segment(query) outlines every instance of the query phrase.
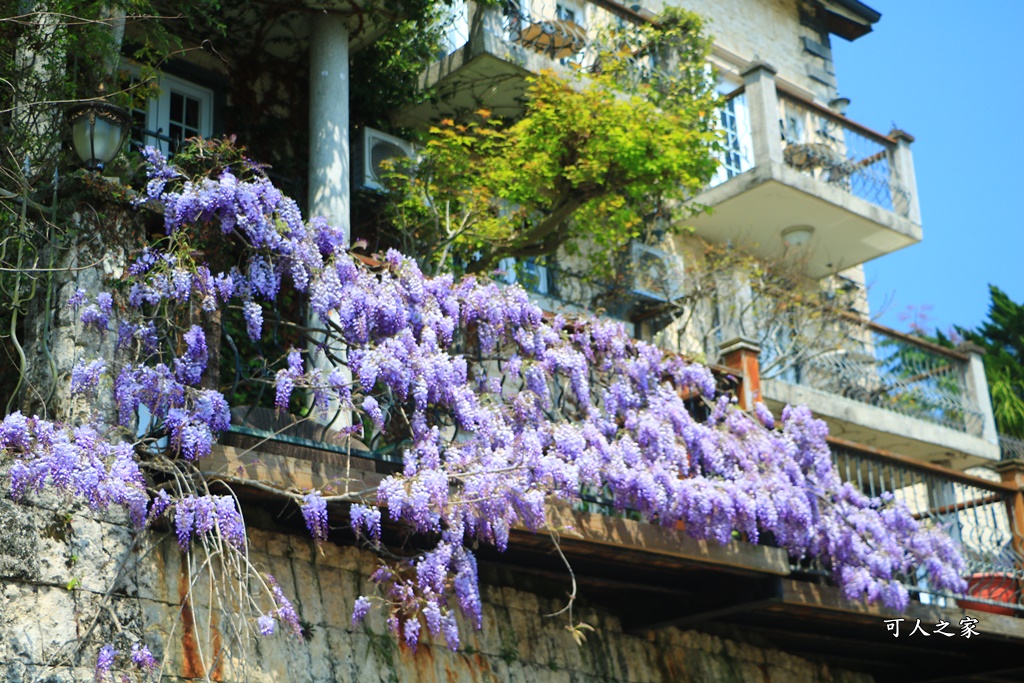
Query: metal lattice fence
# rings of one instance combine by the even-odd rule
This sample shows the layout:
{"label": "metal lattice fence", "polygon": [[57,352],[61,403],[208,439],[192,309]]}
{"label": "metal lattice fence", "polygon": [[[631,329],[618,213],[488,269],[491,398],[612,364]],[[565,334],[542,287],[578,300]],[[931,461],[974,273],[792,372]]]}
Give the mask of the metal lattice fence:
{"label": "metal lattice fence", "polygon": [[910,205],[909,194],[896,174],[893,157],[897,145],[886,137],[874,134],[842,117],[779,91],[781,136],[784,160],[791,167],[856,197],[903,216],[908,215]]}

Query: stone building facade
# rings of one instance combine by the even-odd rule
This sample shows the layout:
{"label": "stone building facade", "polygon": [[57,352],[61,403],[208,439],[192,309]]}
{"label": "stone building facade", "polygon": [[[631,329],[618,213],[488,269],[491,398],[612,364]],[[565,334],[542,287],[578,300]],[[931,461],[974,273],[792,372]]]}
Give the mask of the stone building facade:
{"label": "stone building facade", "polygon": [[[480,632],[462,624],[463,646],[457,653],[427,639],[414,652],[389,635],[380,613],[353,627],[350,618],[356,596],[372,593],[376,558],[344,536],[315,547],[288,506],[253,497],[244,508],[250,523],[249,561],[276,577],[285,594],[293,598],[307,638],[301,643],[283,633],[258,639],[249,626],[231,622],[231,598],[206,593],[204,572],[189,570],[171,532],[135,536],[122,513],[96,514],[49,494],[13,503],[4,475],[0,500],[0,677],[10,681],[93,681],[97,650],[114,624],[131,627],[164,662],[163,680],[345,681],[621,683],[711,681],[770,681],[866,683],[916,673],[922,680],[1014,668],[1012,645],[1024,641],[1024,630],[1013,616],[987,617],[988,640],[923,644],[912,652],[891,641],[882,621],[899,616],[874,607],[846,602],[811,569],[792,564],[785,555],[737,541],[720,549],[686,539],[681,532],[580,513],[573,517],[565,547],[580,575],[577,617],[595,629],[578,645],[558,612],[565,604],[567,578],[558,559],[523,531],[507,557],[488,555],[481,562],[484,625]],[[707,204],[720,206],[719,223],[695,224],[698,235],[727,241],[731,224],[776,222],[762,242],[776,244],[778,227],[805,222],[799,212],[824,205],[815,234],[824,241],[829,223],[863,229],[855,263],[833,264],[823,251],[811,280],[842,271],[860,286],[859,264],[922,238],[907,136],[877,134],[828,109],[837,93],[829,43],[832,34],[855,39],[878,21],[877,12],[855,0],[688,0],[677,3],[704,15],[716,40],[712,58],[732,92],[744,88],[748,165],[707,192]],[[957,483],[1021,509],[1019,484],[989,485],[961,471],[994,460],[986,392],[974,355],[916,347],[942,356],[935,368],[955,365],[963,371],[977,422],[950,428],[859,401],[847,385],[827,395],[785,378],[757,383],[757,348],[740,341],[722,349],[722,362],[742,372],[744,401],[804,399],[849,441],[833,444],[856,455],[859,469],[868,457],[941,479],[942,491]],[[371,38],[373,30],[359,34],[335,12],[321,17],[324,3],[306,3],[312,6],[308,61],[295,67],[310,72],[309,212],[348,226],[350,145],[347,113],[349,52]],[[797,153],[821,141],[779,140],[780,98],[837,129],[871,138],[888,164],[881,185],[901,188],[909,199],[903,211],[893,190],[885,207],[851,195],[846,178],[864,169],[849,158],[796,163]],[[488,36],[472,37],[423,76],[435,85],[466,75],[485,52],[510,68],[539,67],[543,56]],[[301,488],[332,479],[329,461],[306,446],[257,449],[242,466],[269,467]],[[37,312],[36,321],[55,315],[47,334],[58,336],[59,374],[66,376],[79,351],[74,341],[82,333],[59,307]],[[904,618],[957,621],[965,613],[953,599],[915,602]],[[609,0],[582,6],[580,17],[599,10],[632,21],[655,15],[662,5],[628,7]],[[94,288],[102,277],[96,269],[61,281],[59,303],[83,283]],[[949,505],[925,494],[924,511]],[[238,465],[227,445],[220,464]],[[210,657],[226,645],[231,658]]]}

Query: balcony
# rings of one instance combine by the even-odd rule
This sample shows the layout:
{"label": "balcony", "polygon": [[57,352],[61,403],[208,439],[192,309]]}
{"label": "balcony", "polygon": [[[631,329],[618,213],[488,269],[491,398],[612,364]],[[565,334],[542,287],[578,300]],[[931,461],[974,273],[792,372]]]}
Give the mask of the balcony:
{"label": "balcony", "polygon": [[[900,578],[921,603],[951,607],[955,605],[986,611],[995,606],[997,613],[1024,615],[1020,581],[1024,578],[1024,538],[1021,534],[1024,525],[1018,505],[1019,490],[990,469],[980,470],[977,476],[916,462],[898,455],[833,438],[830,444],[835,465],[841,478],[856,485],[864,493],[873,497],[887,491],[907,506],[919,522],[950,535],[967,564],[965,575],[970,585],[963,597],[934,593],[918,576],[916,567]],[[823,574],[827,568],[804,564],[802,571]],[[1004,465],[1002,472],[1010,472]]]}
{"label": "balcony", "polygon": [[[804,260],[808,276],[821,278],[916,243],[922,237],[909,135],[898,130],[884,136],[820,105],[777,87],[773,68],[755,63],[744,74],[746,84],[727,96],[721,116],[725,147],[720,169],[710,188],[693,199],[696,204],[713,208],[710,214],[696,216],[690,221],[700,236],[716,242],[730,242],[768,260],[792,257]],[[797,225],[814,228],[808,244],[786,246],[781,233]]]}
{"label": "balcony", "polygon": [[[648,636],[670,627],[731,630],[755,637],[765,646],[870,673],[877,680],[992,680],[985,674],[1019,667],[1014,643],[1024,643],[1022,583],[1024,579],[1021,526],[1024,499],[1010,471],[974,476],[833,438],[829,444],[839,476],[872,497],[890,490],[920,523],[950,536],[967,562],[968,589],[964,595],[933,590],[913,565],[898,578],[910,591],[911,603],[904,612],[845,599],[831,583],[829,569],[816,562],[789,557],[779,548],[736,541],[723,545],[693,539],[678,529],[652,524],[597,497],[574,510],[554,503],[549,511],[549,526],[560,530],[559,550],[571,564],[579,594],[590,603],[615,612],[626,632]],[[278,423],[254,424],[236,425],[202,465],[212,473],[241,473],[266,485],[305,490],[345,479],[356,491],[372,487],[400,466],[390,455],[287,434]],[[477,548],[481,568],[501,586],[564,586],[567,581],[564,561],[553,552],[549,535],[515,527],[507,551],[498,553],[486,547]],[[940,620],[952,625],[948,632],[957,633],[965,613],[977,619],[982,638],[907,639],[917,619],[929,633]],[[277,505],[263,490],[239,490],[242,500],[272,510]],[[891,639],[884,620],[902,619],[900,639]],[[343,525],[331,533],[333,542],[352,543]],[[344,505],[333,513],[343,519]]]}
{"label": "balcony", "polygon": [[999,459],[999,446],[980,353],[972,348],[960,350],[943,347],[871,322],[863,322],[851,317],[848,323],[825,326],[813,336],[795,334],[781,328],[761,340],[761,386],[765,400],[776,409],[786,404],[807,404],[829,424],[831,434],[879,448],[896,451],[916,459],[949,464],[958,469]]}
{"label": "balcony", "polygon": [[[970,475],[833,437],[829,445],[840,476],[870,496],[889,489],[924,524],[952,537],[968,561],[969,590],[965,596],[938,592],[920,579],[918,567],[907,567],[901,579],[914,599],[904,613],[844,599],[820,565],[790,557],[780,548],[737,541],[722,545],[696,540],[677,528],[647,523],[598,495],[586,496],[582,510],[556,504],[550,508],[549,527],[559,530],[559,554],[553,554],[550,535],[514,528],[506,553],[479,548],[480,566],[515,587],[556,583],[562,596],[567,580],[563,557],[572,565],[573,579],[587,601],[613,611],[628,632],[644,635],[671,627],[739,630],[769,647],[796,654],[809,651],[816,660],[847,662],[848,668],[870,672],[878,680],[929,680],[951,675],[956,680],[985,680],[983,673],[1018,666],[1015,651],[1007,644],[1024,642],[1020,588],[1022,569],[1020,522],[1024,517],[1024,497],[1020,492],[1024,471],[1007,469],[989,479]],[[259,407],[237,411],[223,444],[199,464],[212,476],[243,475],[258,485],[238,493],[253,506],[271,510],[274,486],[300,491],[332,485],[337,490],[368,491],[401,467],[400,446],[335,438],[329,427],[308,421],[291,424],[291,418]],[[897,403],[917,420],[959,433],[977,429],[974,407],[968,399],[973,354],[945,349],[867,325],[847,332],[844,349],[856,348],[862,364],[878,367],[849,374],[845,385],[866,391],[871,382],[899,381],[887,396],[922,396]],[[966,613],[979,619],[983,639],[889,640],[883,620],[904,618],[907,631],[918,618],[929,631],[941,620],[956,626]],[[820,374],[822,383],[844,373],[843,365],[832,362],[824,346],[804,361],[807,378]],[[264,351],[271,358],[285,352],[292,330],[282,322],[268,325]],[[551,274],[525,264],[515,275],[534,288],[562,293]],[[268,387],[266,374],[252,382],[248,398],[255,407]],[[779,377],[795,364],[772,363],[773,353],[764,351],[764,368]],[[333,541],[353,543],[343,524],[332,531]],[[696,400],[689,405],[696,419],[706,419],[707,406]],[[736,372],[741,383],[755,384],[756,375]],[[715,372],[720,384],[730,381],[731,369]],[[236,362],[236,394],[245,388]],[[822,385],[825,395],[839,391],[840,384]],[[344,519],[345,506],[338,503],[333,518]],[[225,381],[232,363],[223,362]]]}
{"label": "balcony", "polygon": [[647,20],[639,14],[611,0],[564,0],[506,0],[499,6],[456,0],[450,11],[441,56],[420,78],[420,87],[436,89],[436,95],[430,101],[408,109],[401,116],[403,125],[415,126],[453,114],[485,108],[499,117],[515,117],[522,112],[527,76],[546,70],[561,72],[567,76],[576,68],[593,66],[602,35],[612,29],[619,34],[630,26],[643,24]]}

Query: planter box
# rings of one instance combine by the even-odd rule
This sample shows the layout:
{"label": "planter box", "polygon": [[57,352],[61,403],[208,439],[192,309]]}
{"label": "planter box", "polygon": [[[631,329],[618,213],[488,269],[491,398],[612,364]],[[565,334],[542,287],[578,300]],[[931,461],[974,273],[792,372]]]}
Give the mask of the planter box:
{"label": "planter box", "polygon": [[[968,577],[968,587],[967,596],[1010,604],[1018,604],[1018,582],[1015,576],[1009,573],[978,573]],[[1009,606],[1005,607],[977,602],[968,598],[957,599],[957,603],[962,609],[1011,616],[1015,615],[1016,610]]]}

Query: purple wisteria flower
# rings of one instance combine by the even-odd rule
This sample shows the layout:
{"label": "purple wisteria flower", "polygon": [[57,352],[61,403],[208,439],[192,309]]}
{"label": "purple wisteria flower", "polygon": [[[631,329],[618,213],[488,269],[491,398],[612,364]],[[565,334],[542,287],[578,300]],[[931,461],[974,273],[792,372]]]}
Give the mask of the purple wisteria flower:
{"label": "purple wisteria flower", "polygon": [[[814,556],[831,568],[845,595],[903,607],[909,596],[893,577],[922,566],[932,588],[960,590],[964,565],[947,534],[922,527],[904,506],[889,498],[870,499],[838,477],[826,440],[827,428],[805,407],[788,407],[776,418],[759,402],[748,416],[727,396],[718,396],[711,371],[631,338],[619,322],[545,317],[523,289],[477,278],[425,277],[414,261],[391,249],[377,268],[365,267],[345,251],[345,232],[322,219],[303,224],[296,205],[252,169],[225,169],[215,177],[187,179],[157,151],[149,147],[147,199],[161,204],[168,239],[142,250],[130,265],[124,301],[102,292],[89,304],[83,289],[68,299],[87,325],[106,330],[116,307],[119,313],[117,357],[82,360],[72,372],[72,392],[95,392],[109,367],[120,429],[88,424],[70,426],[14,412],[0,423],[0,449],[11,456],[11,495],[19,499],[48,487],[77,496],[94,509],[123,505],[137,526],[170,515],[181,550],[219,538],[230,548],[244,550],[247,532],[234,497],[160,488],[151,499],[143,469],[159,462],[161,483],[171,467],[190,472],[232,422],[229,401],[207,381],[220,339],[208,339],[193,315],[221,307],[240,312],[252,347],[264,348],[264,310],[280,310],[288,289],[319,318],[323,328],[291,350],[274,378],[274,403],[283,412],[296,405],[295,390],[312,399],[313,415],[333,404],[354,412],[352,434],[371,424],[363,439],[395,449],[403,465],[378,483],[375,500],[350,505],[351,526],[362,543],[382,551],[381,514],[430,540],[418,555],[383,565],[373,574],[393,634],[414,649],[425,632],[458,647],[457,612],[478,629],[483,622],[475,547],[484,542],[504,551],[515,526],[538,529],[546,523],[549,500],[577,501],[585,491],[602,491],[617,509],[630,509],[649,522],[673,527],[681,521],[694,537],[728,543],[738,531],[753,543],[767,534],[794,557]],[[244,247],[230,270],[216,273],[188,243],[197,225],[219,227],[219,235]],[[256,630],[268,636],[280,623],[301,639],[298,613],[272,576],[265,583],[274,607],[256,618]],[[315,490],[302,499],[303,519],[316,542],[325,542],[329,531],[325,497]],[[708,420],[696,419],[682,397],[699,394],[715,405]],[[108,645],[97,664],[97,677],[108,675],[117,652]],[[356,601],[352,623],[361,621],[375,602],[364,596]],[[327,355],[345,359],[328,372],[317,364]],[[139,434],[138,445],[119,439]]]}
{"label": "purple wisteria flower", "polygon": [[371,608],[373,603],[365,596],[360,596],[355,602],[351,622],[353,626],[357,625],[363,621]]}
{"label": "purple wisteria flower", "polygon": [[155,671],[159,665],[147,646],[143,644],[134,643],[131,648],[130,656],[133,663],[140,669],[151,673]]}
{"label": "purple wisteria flower", "polygon": [[257,303],[252,301],[248,301],[243,304],[243,311],[245,319],[248,336],[254,341],[258,341],[262,338],[263,315],[262,307]]}
{"label": "purple wisteria flower", "polygon": [[381,515],[380,508],[373,506],[367,506],[362,504],[354,503],[350,507],[350,518],[351,526],[357,535],[365,535],[375,540],[379,540],[381,531]]}
{"label": "purple wisteria flower", "polygon": [[87,291],[82,288],[77,288],[75,292],[69,297],[65,305],[70,308],[76,308],[84,303],[87,297]]}
{"label": "purple wisteria flower", "polygon": [[101,358],[86,363],[83,359],[79,361],[72,370],[71,383],[71,394],[88,394],[94,392],[98,385],[102,374],[106,371],[106,362]]}
{"label": "purple wisteria flower", "polygon": [[100,650],[97,659],[95,670],[95,680],[99,683],[109,680],[116,655],[119,653],[112,645],[106,643]]}
{"label": "purple wisteria flower", "polygon": [[313,491],[304,497],[301,509],[307,528],[315,542],[320,543],[327,540],[329,529],[327,507],[326,502],[319,492]]}
{"label": "purple wisteria flower", "polygon": [[299,617],[292,604],[285,596],[274,576],[267,575],[266,579],[271,591],[276,608],[274,613],[277,619],[279,620],[290,628],[293,636],[299,640],[303,640],[302,628],[299,622]]}

